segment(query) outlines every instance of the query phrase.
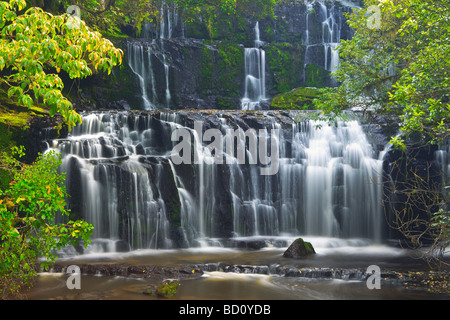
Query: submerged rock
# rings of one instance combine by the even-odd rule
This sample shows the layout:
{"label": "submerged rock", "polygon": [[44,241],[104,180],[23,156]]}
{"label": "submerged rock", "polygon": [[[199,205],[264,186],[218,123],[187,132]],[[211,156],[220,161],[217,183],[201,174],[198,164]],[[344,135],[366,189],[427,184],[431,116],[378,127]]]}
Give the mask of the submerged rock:
{"label": "submerged rock", "polygon": [[287,258],[292,258],[296,259],[303,258],[316,253],[311,243],[307,242],[305,242],[302,238],[298,238],[298,239],[294,241],[284,253],[283,256]]}

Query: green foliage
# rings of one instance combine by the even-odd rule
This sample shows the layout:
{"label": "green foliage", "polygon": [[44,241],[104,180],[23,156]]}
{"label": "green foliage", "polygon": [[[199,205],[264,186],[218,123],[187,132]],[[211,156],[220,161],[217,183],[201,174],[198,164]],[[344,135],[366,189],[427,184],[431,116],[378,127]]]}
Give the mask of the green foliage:
{"label": "green foliage", "polygon": [[225,98],[218,98],[217,105],[220,108],[234,108],[233,98],[240,97],[239,87],[235,84],[241,80],[242,71],[244,67],[244,57],[242,48],[238,45],[234,44],[229,44],[219,43],[215,46],[207,45],[200,46],[200,55],[195,59],[199,59],[200,76],[199,81],[199,91],[201,97],[208,97],[212,91],[219,87],[221,93]]}
{"label": "green foliage", "polygon": [[[70,244],[77,244],[81,238],[86,246],[90,242],[89,238],[92,233],[93,226],[83,221],[78,220],[57,224],[55,220],[56,215],[68,216],[69,212],[66,208],[66,200],[67,194],[63,183],[65,178],[63,174],[58,174],[58,169],[61,163],[60,157],[54,153],[50,152],[42,156],[32,165],[23,164],[10,155],[3,153],[0,160],[1,169],[6,170],[10,173],[12,179],[9,188],[0,191],[0,294],[3,299],[19,294],[22,290],[30,287],[37,274],[37,259],[42,257],[40,267],[48,267],[55,259],[54,250],[60,249]],[[24,155],[23,147],[13,147],[11,154],[19,158]]]}
{"label": "green foliage", "polygon": [[67,73],[71,79],[88,77],[95,71],[101,70],[110,73],[113,67],[121,63],[122,59],[122,51],[114,47],[110,41],[103,38],[100,33],[91,31],[84,22],[67,14],[55,16],[36,7],[24,11],[26,4],[25,0],[12,0],[8,2],[0,0],[0,71],[3,71],[0,82],[8,87],[8,98],[15,97],[19,103],[30,108],[35,104],[42,103],[48,107],[51,117],[59,111],[70,127],[81,122],[81,118],[75,111],[72,104],[62,93],[64,85],[59,75],[62,71]]}
{"label": "green foliage", "polygon": [[[449,101],[450,95],[450,78],[448,72],[450,68],[450,19],[447,0],[428,1],[416,0],[366,0],[364,10],[355,10],[349,17],[349,24],[356,32],[351,40],[343,41],[339,49],[341,60],[340,68],[336,73],[337,80],[342,83],[341,89],[329,93],[339,97],[334,99],[345,101],[340,110],[350,106],[357,106],[366,109],[375,109],[381,112],[392,112],[398,114],[401,120],[401,128],[406,135],[412,132],[419,132],[422,138],[433,143],[443,142],[448,135],[450,111]],[[381,13],[381,28],[370,28],[371,16],[366,14],[370,5],[378,6]],[[395,146],[402,147],[404,142],[402,137],[392,141]],[[324,108],[327,113],[330,108],[325,104]],[[321,108],[322,101],[318,100],[318,107]],[[339,108],[331,108],[338,114]]]}
{"label": "green foliage", "polygon": [[440,262],[444,261],[444,257],[450,244],[450,208],[448,207],[448,203],[450,200],[450,186],[446,186],[445,190],[446,194],[443,198],[441,205],[441,207],[437,212],[433,213],[431,218],[430,227],[433,231],[433,235],[435,240],[432,249],[432,253],[436,256],[438,261]]}
{"label": "green foliage", "polygon": [[265,47],[268,67],[273,75],[273,81],[271,90],[278,93],[279,92],[284,93],[300,86],[302,81],[301,73],[303,72],[304,64],[304,48],[300,45],[293,45],[289,43],[276,43]]}
{"label": "green foliage", "polygon": [[314,108],[313,101],[320,95],[320,91],[315,88],[304,88],[300,87],[302,88],[297,88],[286,93],[280,94],[276,96],[272,99],[271,105],[271,109],[292,110],[310,110]]}
{"label": "green foliage", "polygon": [[200,94],[201,97],[206,97],[209,95],[209,91],[213,89],[214,87],[215,74],[213,70],[215,66],[214,61],[214,51],[206,46],[201,46],[201,64],[202,70],[201,68],[200,89],[201,89]]}
{"label": "green foliage", "polygon": [[239,31],[241,23],[246,19],[243,17],[254,17],[257,21],[267,16],[273,16],[273,8],[278,0],[223,0],[219,1],[203,0],[172,0],[181,10],[185,22],[189,25],[196,25],[200,22],[206,29],[210,40],[222,38],[230,40],[236,40],[229,37],[242,36]]}
{"label": "green foliage", "polygon": [[172,281],[170,282],[166,282],[163,284],[159,285],[156,289],[155,293],[158,297],[165,298],[170,297],[176,294],[178,288],[180,284],[178,281]]}
{"label": "green foliage", "polygon": [[321,88],[325,87],[325,80],[329,77],[329,73],[322,67],[311,64],[308,64],[305,69],[305,86],[310,87],[314,87]]}
{"label": "green foliage", "polygon": [[217,48],[218,48],[220,61],[219,62],[219,70],[218,74],[219,80],[222,85],[223,89],[227,93],[227,97],[238,97],[240,94],[239,88],[236,87],[235,82],[241,71],[244,67],[244,62],[243,51],[241,47],[237,45],[233,44],[219,44]]}

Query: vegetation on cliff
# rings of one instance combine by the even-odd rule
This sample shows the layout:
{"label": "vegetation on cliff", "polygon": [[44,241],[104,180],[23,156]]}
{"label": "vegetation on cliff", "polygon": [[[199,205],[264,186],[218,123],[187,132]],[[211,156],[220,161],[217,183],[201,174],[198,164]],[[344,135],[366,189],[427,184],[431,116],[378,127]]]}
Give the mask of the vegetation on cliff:
{"label": "vegetation on cliff", "polygon": [[301,87],[292,90],[286,93],[279,94],[272,99],[271,108],[275,109],[288,110],[310,110],[314,108],[314,99],[318,98],[321,92],[316,88],[305,88]]}
{"label": "vegetation on cliff", "polygon": [[91,31],[84,22],[69,15],[59,15],[55,16],[37,7],[26,9],[26,0],[15,0],[10,2],[0,1],[0,26],[1,30],[0,41],[0,70],[3,74],[0,78],[1,85],[6,87],[9,99],[14,96],[21,104],[29,108],[40,103],[44,104],[52,117],[59,111],[70,127],[82,121],[80,117],[75,111],[72,104],[62,93],[64,84],[59,75],[62,71],[67,73],[71,79],[84,78],[99,70],[110,72],[113,67],[121,63],[122,59],[122,52],[114,47],[110,41],[103,38],[100,33]]}
{"label": "vegetation on cliff", "polygon": [[[407,137],[408,133],[419,132],[425,141],[443,142],[449,135],[450,101],[450,84],[448,71],[450,67],[450,46],[449,42],[450,30],[448,8],[448,1],[390,0],[386,1],[368,0],[362,10],[355,10],[349,17],[349,25],[355,30],[354,37],[350,40],[342,42],[339,48],[340,58],[340,66],[335,76],[341,84],[338,89],[327,89],[327,94],[317,101],[319,107],[329,114],[338,114],[350,107],[359,107],[365,110],[374,109],[383,113],[397,113],[401,120],[401,130]],[[403,148],[404,137],[393,137],[392,144]]]}

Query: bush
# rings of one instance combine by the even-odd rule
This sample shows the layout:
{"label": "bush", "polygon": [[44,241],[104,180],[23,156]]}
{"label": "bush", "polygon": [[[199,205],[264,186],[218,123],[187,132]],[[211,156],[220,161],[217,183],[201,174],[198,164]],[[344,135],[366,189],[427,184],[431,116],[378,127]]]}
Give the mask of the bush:
{"label": "bush", "polygon": [[[26,165],[17,160],[13,156],[19,158],[24,155],[23,147],[13,147],[11,155],[3,153],[0,158],[0,168],[10,173],[12,179],[7,190],[0,190],[0,295],[3,299],[19,297],[23,290],[31,287],[36,278],[38,267],[45,268],[55,261],[56,257],[54,251],[70,244],[76,245],[81,238],[86,246],[90,242],[89,238],[92,233],[93,226],[83,221],[72,221],[68,219],[69,212],[66,208],[66,200],[67,195],[64,184],[65,176],[57,171],[61,163],[60,155],[50,152],[40,156],[33,165]],[[55,224],[55,217],[60,214],[67,219],[67,223]]]}

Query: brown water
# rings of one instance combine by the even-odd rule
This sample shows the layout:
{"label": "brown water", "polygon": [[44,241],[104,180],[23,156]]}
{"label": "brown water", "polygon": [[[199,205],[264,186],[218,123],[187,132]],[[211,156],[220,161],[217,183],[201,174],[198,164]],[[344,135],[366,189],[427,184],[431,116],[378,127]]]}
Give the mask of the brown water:
{"label": "brown water", "polygon": [[[371,265],[378,265],[382,272],[388,270],[401,272],[426,270],[427,266],[421,260],[414,257],[407,250],[383,246],[372,246],[357,242],[345,242],[319,238],[314,240],[317,254],[305,260],[293,260],[282,257],[285,248],[268,248],[256,251],[219,248],[204,248],[180,250],[143,250],[126,253],[94,253],[81,256],[59,259],[60,263],[70,264],[93,263],[115,263],[165,265],[220,263],[239,265],[268,266],[294,266],[300,268],[366,268]],[[248,274],[217,272],[205,272],[201,278],[192,280],[183,280],[176,294],[172,299],[177,300],[306,300],[389,299],[450,299],[450,296],[434,295],[422,290],[409,289],[399,283],[382,281],[380,290],[369,290],[365,282],[360,280],[320,279],[285,277],[280,275]],[[153,300],[157,297],[144,295],[143,291],[153,288],[158,284],[155,280],[120,277],[92,276],[82,275],[80,290],[69,290],[66,285],[68,275],[60,273],[52,274],[42,273],[36,285],[28,295],[29,299],[99,300]]]}

